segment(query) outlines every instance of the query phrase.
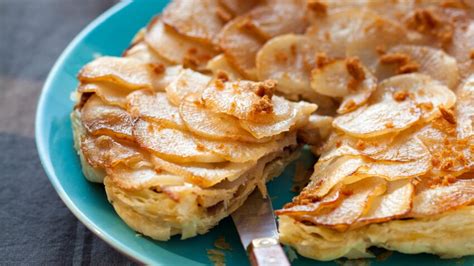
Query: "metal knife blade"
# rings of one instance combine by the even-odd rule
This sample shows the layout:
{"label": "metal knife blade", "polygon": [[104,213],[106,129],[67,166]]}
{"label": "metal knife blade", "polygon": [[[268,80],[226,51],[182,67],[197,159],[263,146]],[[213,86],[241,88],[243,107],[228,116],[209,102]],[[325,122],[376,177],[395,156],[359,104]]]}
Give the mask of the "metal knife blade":
{"label": "metal knife blade", "polygon": [[249,253],[250,261],[252,265],[290,265],[283,250],[279,244],[277,226],[273,210],[271,201],[269,197],[263,198],[259,190],[255,189],[248,198],[244,204],[232,214],[232,218],[237,229],[243,246]]}
{"label": "metal knife blade", "polygon": [[232,214],[232,218],[237,229],[244,248],[247,248],[252,240],[260,238],[271,237],[278,239],[278,234],[277,227],[271,201],[268,196],[263,198],[259,190],[255,189],[247,199],[243,206],[238,209]]}

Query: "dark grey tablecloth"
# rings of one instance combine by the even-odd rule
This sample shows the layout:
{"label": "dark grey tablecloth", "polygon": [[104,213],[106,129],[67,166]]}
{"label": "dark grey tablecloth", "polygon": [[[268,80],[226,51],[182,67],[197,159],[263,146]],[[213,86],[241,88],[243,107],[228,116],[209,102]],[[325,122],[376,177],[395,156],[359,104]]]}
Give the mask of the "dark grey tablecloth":
{"label": "dark grey tablecloth", "polygon": [[51,67],[64,48],[81,29],[94,18],[116,2],[109,0],[0,0],[0,265],[22,264],[35,265],[76,265],[101,264],[119,265],[132,264],[129,260],[96,237],[77,220],[61,201],[50,184],[39,162],[34,141],[34,118],[37,99],[44,81]]}

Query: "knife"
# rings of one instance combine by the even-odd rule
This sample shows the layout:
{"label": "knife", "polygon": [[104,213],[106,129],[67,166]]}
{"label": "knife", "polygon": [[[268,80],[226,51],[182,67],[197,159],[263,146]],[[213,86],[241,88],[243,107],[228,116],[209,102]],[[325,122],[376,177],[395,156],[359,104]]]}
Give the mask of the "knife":
{"label": "knife", "polygon": [[251,265],[254,266],[289,266],[290,264],[283,249],[279,242],[277,227],[271,202],[268,196],[264,199],[258,189],[255,189],[248,198],[244,204],[232,214],[233,221],[237,229],[243,246],[247,251]]}

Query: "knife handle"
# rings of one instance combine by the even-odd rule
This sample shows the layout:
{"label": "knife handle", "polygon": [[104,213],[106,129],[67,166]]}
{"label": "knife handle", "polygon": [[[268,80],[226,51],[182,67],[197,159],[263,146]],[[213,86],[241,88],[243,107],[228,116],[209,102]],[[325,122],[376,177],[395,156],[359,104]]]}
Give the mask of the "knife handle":
{"label": "knife handle", "polygon": [[249,259],[252,266],[289,266],[290,264],[282,247],[279,243],[277,239],[273,238],[259,238],[253,240],[248,247]]}

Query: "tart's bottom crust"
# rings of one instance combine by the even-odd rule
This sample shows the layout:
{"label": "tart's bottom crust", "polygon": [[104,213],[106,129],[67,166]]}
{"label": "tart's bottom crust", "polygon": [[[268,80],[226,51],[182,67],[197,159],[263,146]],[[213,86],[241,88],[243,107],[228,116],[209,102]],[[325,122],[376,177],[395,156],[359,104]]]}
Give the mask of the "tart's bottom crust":
{"label": "tart's bottom crust", "polygon": [[286,215],[279,218],[280,232],[280,241],[295,248],[300,255],[318,260],[332,260],[340,257],[355,258],[366,258],[374,256],[366,249],[375,246],[408,254],[425,253],[437,254],[442,258],[455,258],[474,254],[474,206],[466,206],[456,210],[429,217],[404,220],[397,220],[376,224],[372,224],[344,232],[339,232],[320,226],[303,224]]}

